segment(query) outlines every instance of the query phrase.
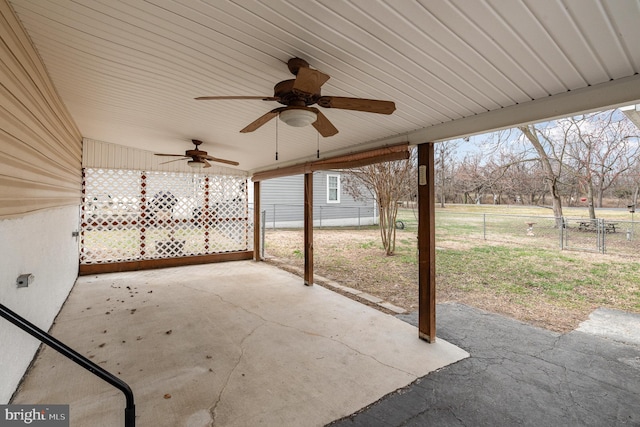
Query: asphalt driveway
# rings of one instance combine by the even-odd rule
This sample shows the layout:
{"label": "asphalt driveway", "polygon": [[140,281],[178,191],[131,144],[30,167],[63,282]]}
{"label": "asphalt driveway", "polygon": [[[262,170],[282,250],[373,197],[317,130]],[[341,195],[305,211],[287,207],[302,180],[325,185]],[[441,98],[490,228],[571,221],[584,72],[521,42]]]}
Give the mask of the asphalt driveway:
{"label": "asphalt driveway", "polygon": [[[576,330],[566,334],[560,334],[532,326],[501,316],[458,304],[440,304],[437,308],[438,336],[469,352],[471,356],[419,379],[407,387],[392,393],[360,412],[330,424],[334,427],[377,426],[599,426],[640,426],[640,345],[632,342],[625,343],[596,334]],[[397,316],[412,324],[417,325],[417,314]]]}

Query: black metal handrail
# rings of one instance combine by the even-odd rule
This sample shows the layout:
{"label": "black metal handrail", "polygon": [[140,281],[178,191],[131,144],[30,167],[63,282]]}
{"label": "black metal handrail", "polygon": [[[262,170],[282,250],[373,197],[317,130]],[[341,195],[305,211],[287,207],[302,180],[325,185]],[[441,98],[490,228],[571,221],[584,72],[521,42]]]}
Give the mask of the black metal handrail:
{"label": "black metal handrail", "polygon": [[0,316],[4,318],[24,331],[28,333],[79,365],[108,383],[122,391],[126,398],[125,419],[125,427],[135,427],[135,411],[134,396],[132,391],[128,384],[80,354],[52,336],[9,309],[0,303]]}

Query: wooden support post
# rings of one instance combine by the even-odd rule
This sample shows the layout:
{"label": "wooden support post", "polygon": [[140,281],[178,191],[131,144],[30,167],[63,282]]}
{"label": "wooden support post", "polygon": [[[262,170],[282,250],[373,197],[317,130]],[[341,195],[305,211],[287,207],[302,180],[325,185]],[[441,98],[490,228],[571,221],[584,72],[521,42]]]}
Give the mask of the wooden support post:
{"label": "wooden support post", "polygon": [[256,181],[254,184],[254,199],[253,203],[254,207],[254,222],[253,238],[254,242],[253,247],[253,261],[261,261],[261,219],[260,196],[260,181]]}
{"label": "wooden support post", "polygon": [[304,284],[308,286],[312,286],[314,281],[313,276],[313,173],[304,173]]}
{"label": "wooden support post", "polygon": [[436,336],[436,286],[435,251],[435,204],[434,181],[434,148],[433,143],[418,144],[418,251],[419,273],[419,316],[418,323],[419,337],[429,342],[435,342]]}

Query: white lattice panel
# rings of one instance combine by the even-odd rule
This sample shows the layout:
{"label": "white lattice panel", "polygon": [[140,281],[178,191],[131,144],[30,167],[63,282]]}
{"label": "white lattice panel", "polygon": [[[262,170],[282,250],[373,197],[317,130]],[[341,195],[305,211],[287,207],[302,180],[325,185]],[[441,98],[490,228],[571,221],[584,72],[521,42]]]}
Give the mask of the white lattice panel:
{"label": "white lattice panel", "polygon": [[199,255],[248,250],[251,228],[248,211],[246,178],[237,176],[223,176],[187,173],[94,169],[86,168],[84,172],[81,259],[83,264],[140,260]]}

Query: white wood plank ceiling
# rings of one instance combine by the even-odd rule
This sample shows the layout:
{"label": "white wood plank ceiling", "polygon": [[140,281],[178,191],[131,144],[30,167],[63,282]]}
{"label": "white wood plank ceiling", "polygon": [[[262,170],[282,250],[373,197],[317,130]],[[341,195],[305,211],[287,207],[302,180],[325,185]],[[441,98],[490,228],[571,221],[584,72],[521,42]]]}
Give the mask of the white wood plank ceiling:
{"label": "white wood plank ceiling", "polygon": [[38,50],[62,98],[86,138],[159,152],[180,153],[189,148],[192,137],[206,141],[202,147],[214,156],[240,161],[240,169],[252,172],[314,159],[318,137],[314,127],[294,128],[278,123],[279,161],[275,162],[276,118],[253,133],[238,133],[245,126],[280,103],[257,100],[195,101],[194,97],[209,95],[273,95],[273,84],[292,77],[285,64],[290,57],[300,57],[332,78],[322,87],[322,94],[392,100],[398,108],[391,116],[334,109],[321,109],[339,130],[337,135],[319,140],[321,155],[340,154],[406,141],[414,143],[445,139],[576,112],[634,103],[640,100],[640,1],[636,0],[421,0],[232,0],[121,0],[9,0]]}

